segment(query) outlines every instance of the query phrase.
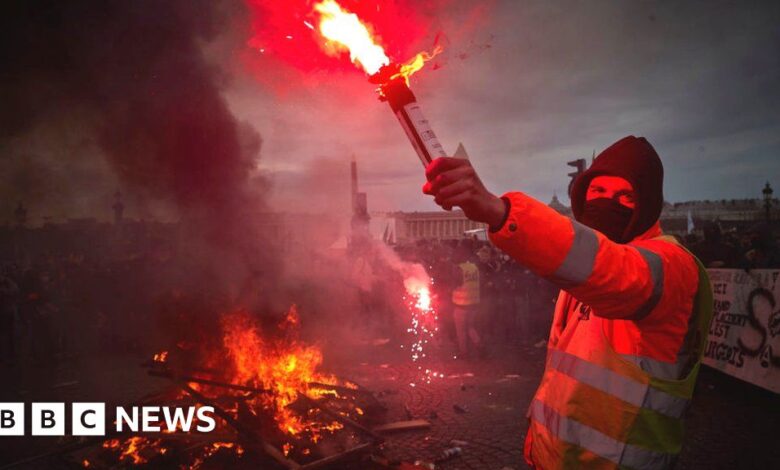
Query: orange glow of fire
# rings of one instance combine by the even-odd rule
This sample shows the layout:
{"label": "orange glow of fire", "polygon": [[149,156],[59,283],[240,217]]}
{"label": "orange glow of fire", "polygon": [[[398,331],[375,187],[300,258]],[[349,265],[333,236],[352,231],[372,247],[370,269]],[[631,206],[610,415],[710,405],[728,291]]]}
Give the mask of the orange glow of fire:
{"label": "orange glow of fire", "polygon": [[237,444],[230,442],[213,442],[213,443],[206,445],[202,450],[200,455],[196,457],[194,461],[188,466],[188,470],[197,470],[203,465],[205,461],[212,457],[216,453],[222,449],[227,449],[231,450],[239,457],[243,456],[244,451],[243,447]]}
{"label": "orange glow of fire", "polygon": [[154,354],[153,359],[154,362],[161,363],[165,363],[167,360],[168,355],[168,351],[161,351],[161,352]]}
{"label": "orange glow of fire", "polygon": [[297,308],[294,304],[288,311],[283,320],[280,326],[283,329],[290,329],[294,330],[300,327],[300,319],[297,310]]}
{"label": "orange glow of fire", "polygon": [[[143,465],[148,463],[150,457],[158,455],[164,455],[169,450],[161,445],[162,439],[151,439],[139,436],[135,436],[122,440],[114,438],[103,442],[102,447],[119,453],[118,460],[124,462],[135,465]],[[232,442],[214,442],[204,446],[199,452],[190,465],[180,467],[195,470],[199,468],[210,458],[223,448],[231,451],[239,458],[244,454],[244,450],[242,446]],[[92,465],[87,459],[82,460],[82,466],[86,468]]]}
{"label": "orange glow of fire", "polygon": [[111,439],[103,442],[103,448],[119,451],[119,460],[129,462],[136,465],[146,464],[150,455],[165,454],[168,449],[160,446],[161,439],[149,439],[144,437],[136,436],[122,441],[118,439]]}
{"label": "orange glow of fire", "polygon": [[[238,401],[230,402],[229,395],[241,396],[241,402],[249,405],[248,411],[259,416],[261,410],[272,415],[276,426],[285,434],[317,444],[326,432],[331,433],[344,428],[343,423],[325,418],[318,408],[312,407],[305,411],[295,411],[289,407],[303,395],[315,401],[327,395],[337,398],[345,398],[326,386],[331,385],[355,389],[357,385],[317,371],[323,361],[323,355],[318,346],[302,342],[299,337],[300,321],[297,309],[294,304],[277,324],[276,334],[263,335],[255,319],[245,309],[225,314],[220,319],[222,341],[214,349],[206,350],[202,358],[207,369],[223,370],[225,382],[250,386],[271,392],[252,395],[193,382],[188,386],[207,395],[211,394],[228,399],[222,406],[225,411],[237,418],[239,408]],[[104,441],[102,447],[116,453],[118,461],[134,465],[144,465],[155,456],[165,454],[169,449],[162,444],[163,440],[137,436],[124,439],[111,439]],[[192,470],[198,469],[223,448],[239,457],[245,452],[241,446],[230,442],[215,442],[206,445],[196,452],[190,464],[180,467]],[[154,363],[165,363],[168,359],[168,351],[161,351],[153,356]],[[287,442],[282,449],[286,456],[294,450],[293,444]],[[296,445],[295,451],[308,456],[310,449]],[[188,398],[188,394],[182,391],[177,398]],[[355,412],[362,416],[364,410],[355,407]],[[86,459],[81,463],[85,467],[92,466]],[[169,434],[177,431],[165,429],[162,433]],[[177,423],[177,430],[181,429],[181,423]]]}
{"label": "orange glow of fire", "polygon": [[424,64],[432,59],[444,50],[440,45],[436,45],[431,53],[424,51],[419,53],[413,58],[407,62],[401,65],[398,72],[391,76],[390,80],[398,78],[402,78],[406,81],[408,86],[410,76],[423,68]]}
{"label": "orange glow of fire", "polygon": [[311,439],[316,442],[321,431],[334,431],[343,427],[339,422],[326,423],[297,414],[288,407],[298,399],[299,393],[304,393],[309,397],[315,399],[331,391],[310,387],[309,382],[316,382],[335,385],[339,382],[334,377],[317,372],[318,367],[322,364],[323,358],[320,348],[302,342],[297,339],[297,327],[300,322],[294,305],[280,324],[280,329],[286,330],[287,336],[278,340],[262,338],[258,327],[246,312],[241,311],[226,315],[222,318],[223,344],[233,373],[233,382],[270,390],[272,393],[258,395],[252,399],[252,403],[263,408],[272,410],[278,429],[290,435],[296,435],[306,431],[311,432]]}
{"label": "orange glow of fire", "polygon": [[[314,5],[314,10],[319,16],[318,32],[326,39],[324,46],[327,52],[334,55],[349,51],[351,61],[360,67],[369,75],[375,75],[382,67],[390,64],[390,60],[380,44],[377,36],[372,33],[370,27],[361,21],[357,15],[346,10],[340,6],[336,0],[322,0]],[[432,53],[424,52],[418,53],[415,57],[400,66],[397,72],[389,79],[402,78],[408,82],[410,76],[421,69],[425,63],[440,53],[442,49],[438,44]]]}

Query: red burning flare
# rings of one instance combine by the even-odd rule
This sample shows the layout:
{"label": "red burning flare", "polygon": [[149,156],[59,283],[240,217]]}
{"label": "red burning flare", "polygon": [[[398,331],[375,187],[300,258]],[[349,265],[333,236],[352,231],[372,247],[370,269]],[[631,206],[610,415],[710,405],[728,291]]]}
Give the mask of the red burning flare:
{"label": "red burning flare", "polygon": [[[325,40],[324,46],[328,52],[337,54],[348,52],[352,62],[361,68],[369,75],[377,75],[383,67],[390,66],[391,62],[376,35],[371,32],[370,26],[365,23],[354,13],[347,11],[335,0],[324,0],[314,5],[314,9],[319,15],[318,31]],[[421,69],[425,63],[442,51],[438,45],[432,53],[422,52],[417,54],[414,58],[399,66],[394,67],[394,72],[387,77],[387,81],[402,77],[408,82],[410,76]]]}
{"label": "red burning flare", "polygon": [[[437,3],[445,3],[447,0],[435,0],[423,6],[413,0],[375,0],[368,2],[357,0],[245,0],[252,17],[252,35],[247,44],[254,52],[246,57],[249,69],[258,71],[257,78],[265,81],[270,80],[265,73],[260,73],[268,65],[257,62],[258,57],[266,56],[285,61],[297,68],[309,72],[313,71],[343,69],[345,61],[330,58],[347,56],[369,75],[377,73],[381,67],[389,64],[401,76],[407,77],[418,70],[429,60],[442,50],[438,46],[430,53],[410,54],[409,47],[419,43],[428,32],[432,19],[425,16],[432,13]],[[397,59],[411,55],[412,59],[402,65]]]}
{"label": "red burning flare", "polygon": [[[431,291],[431,280],[426,276],[411,276],[403,281],[407,292],[405,299],[410,315],[410,323],[407,331],[412,337],[413,342],[408,346],[412,362],[417,364],[418,370],[421,374],[420,379],[427,384],[441,375],[437,372],[424,365],[428,355],[425,348],[434,338],[438,330],[438,316],[433,301]],[[409,386],[416,386],[414,381]]]}

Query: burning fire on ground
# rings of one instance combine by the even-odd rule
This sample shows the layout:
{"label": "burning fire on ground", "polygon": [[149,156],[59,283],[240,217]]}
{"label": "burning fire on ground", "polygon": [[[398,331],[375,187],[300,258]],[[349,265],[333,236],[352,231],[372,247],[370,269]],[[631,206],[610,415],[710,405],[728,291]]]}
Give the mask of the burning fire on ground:
{"label": "burning fire on ground", "polygon": [[231,367],[232,382],[267,389],[271,393],[259,394],[250,403],[261,408],[274,410],[274,418],[281,431],[292,436],[308,431],[313,442],[318,442],[322,432],[341,429],[341,424],[337,422],[326,423],[295,413],[289,408],[302,393],[315,400],[326,394],[337,394],[333,391],[310,387],[311,383],[338,385],[338,381],[332,376],[316,372],[323,360],[322,352],[318,347],[300,342],[297,337],[299,321],[297,309],[293,306],[278,327],[285,334],[280,340],[269,340],[262,337],[258,328],[246,312],[238,312],[224,316],[222,321],[224,350]]}
{"label": "burning fire on ground", "polygon": [[116,439],[112,439],[105,441],[102,445],[104,449],[110,449],[119,452],[118,459],[121,462],[125,462],[137,465],[148,463],[149,458],[159,455],[163,455],[167,452],[167,448],[161,446],[162,439],[151,439],[140,436],[134,436],[124,440]]}
{"label": "burning fire on ground", "polygon": [[157,363],[164,363],[167,361],[168,351],[162,351],[158,353],[156,353],[153,357],[153,361]]}
{"label": "burning fire on ground", "polygon": [[[205,382],[197,382],[209,374],[195,372],[183,379],[194,390],[216,403],[235,420],[255,424],[259,434],[267,438],[275,437],[283,454],[305,456],[312,454],[312,447],[326,436],[342,430],[345,426],[338,420],[324,414],[314,403],[326,398],[340,416],[355,418],[362,416],[365,412],[340,391],[356,390],[356,385],[319,371],[324,358],[319,347],[303,342],[299,336],[300,320],[296,307],[292,306],[271,332],[265,333],[249,312],[242,310],[224,314],[220,321],[221,336],[218,347],[205,347],[196,353],[192,349],[157,353],[152,357],[151,367],[168,371],[175,367],[177,354],[185,355],[200,354],[201,371],[219,371],[218,383],[236,387],[227,388]],[[161,437],[134,436],[126,438],[112,438],[103,442],[102,448],[112,452],[118,462],[128,465],[143,465],[174,450],[175,442],[167,442],[164,431]],[[179,468],[196,469],[215,456],[229,454],[234,458],[241,458],[245,449],[235,442],[212,442],[197,448]],[[219,433],[229,428],[225,419],[217,418]],[[192,399],[185,392],[176,396],[175,400]],[[81,466],[88,467],[94,466],[89,459],[84,459]]]}
{"label": "burning fire on ground", "polygon": [[[163,439],[153,439],[141,436],[134,436],[123,440],[119,439],[110,439],[103,442],[102,447],[117,454],[117,460],[125,465],[140,466],[146,465],[154,458],[166,455],[170,449],[163,444]],[[240,458],[244,453],[243,447],[233,442],[215,442],[204,445],[194,452],[191,462],[179,464],[178,468],[182,470],[196,470],[202,467],[206,461],[221,452],[227,452],[236,458]],[[92,462],[86,458],[81,461],[82,468],[92,468]]]}

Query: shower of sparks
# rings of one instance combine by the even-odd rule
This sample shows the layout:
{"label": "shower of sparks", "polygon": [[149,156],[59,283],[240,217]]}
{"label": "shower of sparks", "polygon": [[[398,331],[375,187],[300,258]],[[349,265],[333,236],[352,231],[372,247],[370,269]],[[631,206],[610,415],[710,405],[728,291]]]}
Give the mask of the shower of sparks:
{"label": "shower of sparks", "polygon": [[[404,297],[404,301],[410,313],[410,325],[407,329],[413,341],[409,348],[412,362],[417,364],[417,368],[421,373],[421,381],[428,384],[435,378],[444,377],[440,373],[429,368],[424,368],[423,364],[427,358],[426,347],[433,339],[438,331],[438,316],[433,304],[431,293],[431,288],[433,281],[414,279],[406,279],[405,284],[407,293]],[[409,386],[416,386],[413,382]]]}

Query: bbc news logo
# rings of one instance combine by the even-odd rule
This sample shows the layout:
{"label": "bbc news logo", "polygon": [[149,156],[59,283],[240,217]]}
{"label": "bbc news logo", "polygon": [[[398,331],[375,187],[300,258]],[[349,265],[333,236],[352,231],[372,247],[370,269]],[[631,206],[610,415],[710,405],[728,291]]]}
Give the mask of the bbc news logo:
{"label": "bbc news logo", "polygon": [[[120,406],[115,408],[112,422],[117,432],[143,432],[147,433],[160,432],[188,432],[192,429],[201,433],[207,433],[215,430],[214,408],[210,406],[195,407],[137,406],[127,408]],[[69,416],[66,412],[65,403],[49,402],[39,402],[30,404],[30,430],[32,436],[64,436],[66,432],[66,422],[70,421],[70,436],[102,436],[106,434],[106,404],[98,402],[75,402],[71,404]],[[25,403],[0,403],[0,436],[26,436],[25,419]]]}

